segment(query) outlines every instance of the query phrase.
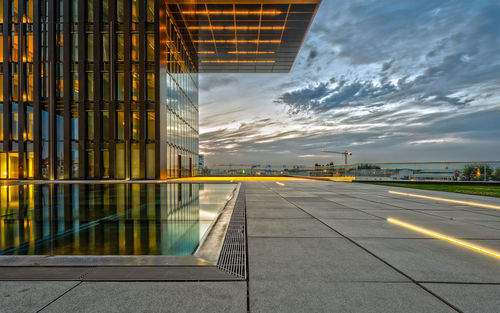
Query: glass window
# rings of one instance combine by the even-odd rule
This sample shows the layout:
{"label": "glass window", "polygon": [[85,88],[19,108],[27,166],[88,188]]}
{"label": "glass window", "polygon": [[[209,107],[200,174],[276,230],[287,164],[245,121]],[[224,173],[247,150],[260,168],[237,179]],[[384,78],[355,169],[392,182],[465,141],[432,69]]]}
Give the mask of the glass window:
{"label": "glass window", "polygon": [[132,100],[136,101],[139,100],[139,75],[136,71],[136,67],[134,66],[132,70],[135,72],[132,72]]}
{"label": "glass window", "polygon": [[153,73],[147,73],[147,100],[151,101],[155,101],[155,74]]}
{"label": "glass window", "polygon": [[87,173],[88,177],[93,178],[94,176],[94,151],[92,150],[88,150],[87,153],[87,160],[88,164],[87,169]]}
{"label": "glass window", "polygon": [[132,34],[131,37],[131,57],[132,61],[138,61],[139,59],[139,43],[138,34]]}
{"label": "glass window", "polygon": [[79,81],[78,72],[73,72],[72,75],[73,76],[72,80],[73,100],[78,100],[79,96]]}
{"label": "glass window", "polygon": [[3,77],[3,72],[0,72],[0,101],[4,102],[4,94],[3,90],[4,92]]}
{"label": "glass window", "polygon": [[71,137],[72,140],[78,140],[79,138],[79,120],[78,115],[75,111],[72,115],[72,119],[71,124],[72,124]]}
{"label": "glass window", "polygon": [[109,139],[109,112],[105,111],[107,112],[102,112],[102,136],[103,136],[102,138],[106,140]]}
{"label": "glass window", "polygon": [[[139,13],[139,0],[132,0],[132,20],[133,22],[137,22],[138,21]],[[142,1],[144,0],[140,0]]]}
{"label": "glass window", "polygon": [[94,74],[92,73],[87,73],[87,99],[90,100],[94,100]]}
{"label": "glass window", "polygon": [[33,128],[34,118],[33,107],[29,106],[26,107],[27,121],[27,140],[32,141],[33,139]]}
{"label": "glass window", "polygon": [[115,154],[115,178],[122,179],[126,178],[125,177],[125,144],[121,143],[117,143],[116,145]]}
{"label": "glass window", "polygon": [[87,0],[87,21],[89,22],[93,22],[94,17],[93,16],[93,0]]}
{"label": "glass window", "polygon": [[93,140],[94,138],[94,112],[90,111],[91,112],[87,112],[87,136],[89,140]]}
{"label": "glass window", "polygon": [[109,34],[102,34],[102,58],[103,62],[109,62]]}
{"label": "glass window", "polygon": [[155,144],[147,144],[147,177],[148,179],[152,179],[156,178],[155,175],[155,168],[156,164],[155,159]]}
{"label": "glass window", "polygon": [[148,121],[147,122],[147,133],[148,139],[153,140],[155,139],[155,113],[153,112],[147,112]]}
{"label": "glass window", "polygon": [[139,124],[139,112],[132,112],[132,139],[137,140],[139,140],[140,127]]}
{"label": "glass window", "polygon": [[140,161],[139,144],[137,143],[133,143],[135,144],[131,144],[131,160],[132,178],[135,179],[141,178],[140,175]]}
{"label": "glass window", "polygon": [[78,143],[76,142],[72,142],[72,177],[74,178],[79,177],[79,154]]}
{"label": "glass window", "polygon": [[[0,62],[3,62],[3,34],[0,34]],[[0,2],[0,7],[2,6]]]}
{"label": "glass window", "polygon": [[154,62],[155,56],[154,46],[155,42],[154,34],[147,34],[147,61],[150,62]]}
{"label": "glass window", "polygon": [[147,7],[146,11],[147,17],[146,15],[147,21],[148,22],[154,22],[154,0],[148,0],[147,3]]}
{"label": "glass window", "polygon": [[11,125],[12,129],[11,130],[11,134],[12,140],[17,141],[18,139],[18,103],[14,102],[11,105]]}
{"label": "glass window", "polygon": [[76,62],[78,62],[78,56],[79,58],[78,51],[78,35],[79,34],[75,33],[73,34],[72,35],[72,42],[73,40],[72,47],[72,60]]}
{"label": "glass window", "polygon": [[117,12],[117,19],[119,22],[123,22],[124,20],[124,0],[117,0],[116,6]]}
{"label": "glass window", "polygon": [[89,62],[93,62],[94,58],[93,40],[93,34],[87,34],[87,61]]}
{"label": "glass window", "polygon": [[116,73],[117,77],[117,92],[116,99],[119,100],[123,101],[124,99],[125,90],[124,79],[124,73],[122,72],[118,72]]}
{"label": "glass window", "polygon": [[124,61],[124,34],[118,34],[117,37],[117,60],[120,61]]}
{"label": "glass window", "polygon": [[102,10],[102,18],[104,22],[107,22],[109,18],[108,19],[109,13],[109,4],[108,0],[101,0]]}
{"label": "glass window", "polygon": [[103,100],[110,100],[110,79],[109,74],[108,72],[104,72],[103,74],[102,72],[102,88],[103,88],[102,92],[102,96]]}
{"label": "glass window", "polygon": [[3,103],[0,103],[0,141],[2,141],[4,140],[3,123]]}
{"label": "glass window", "polygon": [[109,149],[108,151],[107,149],[102,151],[102,155],[103,173],[103,177],[108,178],[109,176]]}
{"label": "glass window", "polygon": [[117,116],[116,121],[117,125],[116,129],[117,129],[116,139],[120,140],[124,140],[124,132],[125,134],[124,128],[125,124],[124,117],[124,112],[116,112]]}

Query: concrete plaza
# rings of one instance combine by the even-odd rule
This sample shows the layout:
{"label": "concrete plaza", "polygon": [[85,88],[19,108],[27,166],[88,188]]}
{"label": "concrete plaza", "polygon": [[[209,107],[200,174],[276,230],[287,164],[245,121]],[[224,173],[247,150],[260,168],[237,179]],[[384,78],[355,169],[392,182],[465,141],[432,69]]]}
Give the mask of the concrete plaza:
{"label": "concrete plaza", "polygon": [[500,206],[500,199],[476,196],[362,184],[329,182],[309,180],[289,180],[285,181],[257,181],[245,182],[248,226],[249,281],[201,282],[116,282],[0,281],[0,312],[249,312],[500,312],[500,259],[387,221],[391,218],[496,251],[500,251],[500,210],[465,204],[451,203],[436,199],[425,199],[387,192],[393,191]]}

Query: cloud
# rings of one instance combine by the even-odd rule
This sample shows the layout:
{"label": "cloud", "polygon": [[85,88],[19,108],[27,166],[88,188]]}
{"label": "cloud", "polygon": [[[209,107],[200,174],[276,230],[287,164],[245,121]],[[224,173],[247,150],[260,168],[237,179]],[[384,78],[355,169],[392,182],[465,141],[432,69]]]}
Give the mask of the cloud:
{"label": "cloud", "polygon": [[[209,81],[201,78],[202,93],[210,95],[210,104],[203,109],[208,113],[202,120],[201,139],[201,151],[214,155],[210,159],[271,163],[313,162],[315,157],[320,158],[322,148],[355,149],[354,161],[458,160],[475,159],[477,149],[493,156],[500,155],[500,146],[496,143],[500,129],[500,76],[500,4],[494,0],[462,1],[440,1],[430,0],[412,1],[330,0],[323,2],[290,74],[242,76],[226,75],[211,75]],[[230,118],[220,112],[235,111]],[[239,89],[228,97],[229,88]],[[218,84],[231,87],[218,89]]]}

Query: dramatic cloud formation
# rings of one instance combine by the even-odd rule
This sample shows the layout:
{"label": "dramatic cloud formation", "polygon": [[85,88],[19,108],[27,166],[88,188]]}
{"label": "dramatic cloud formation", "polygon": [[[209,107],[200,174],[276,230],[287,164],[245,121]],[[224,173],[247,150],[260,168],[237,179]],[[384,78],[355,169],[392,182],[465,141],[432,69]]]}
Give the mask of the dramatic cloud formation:
{"label": "dramatic cloud formation", "polygon": [[380,1],[364,0],[348,1],[324,0],[293,68],[290,74],[252,75],[201,75],[201,152],[206,154],[209,165],[234,162],[281,165],[310,164],[333,158],[320,153],[321,148],[349,149],[354,152],[353,161],[363,162],[378,161],[412,161],[500,159],[500,146],[498,140],[500,128],[500,4],[496,1]]}

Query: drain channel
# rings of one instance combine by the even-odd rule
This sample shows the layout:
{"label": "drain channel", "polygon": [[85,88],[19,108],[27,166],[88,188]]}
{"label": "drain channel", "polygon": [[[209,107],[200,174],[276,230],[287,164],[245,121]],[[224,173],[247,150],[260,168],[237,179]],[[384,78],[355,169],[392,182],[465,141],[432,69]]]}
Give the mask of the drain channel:
{"label": "drain channel", "polygon": [[229,222],[226,234],[221,250],[217,264],[218,268],[243,279],[247,279],[246,244],[246,211],[245,192],[244,185],[241,184],[234,207],[230,222]]}

